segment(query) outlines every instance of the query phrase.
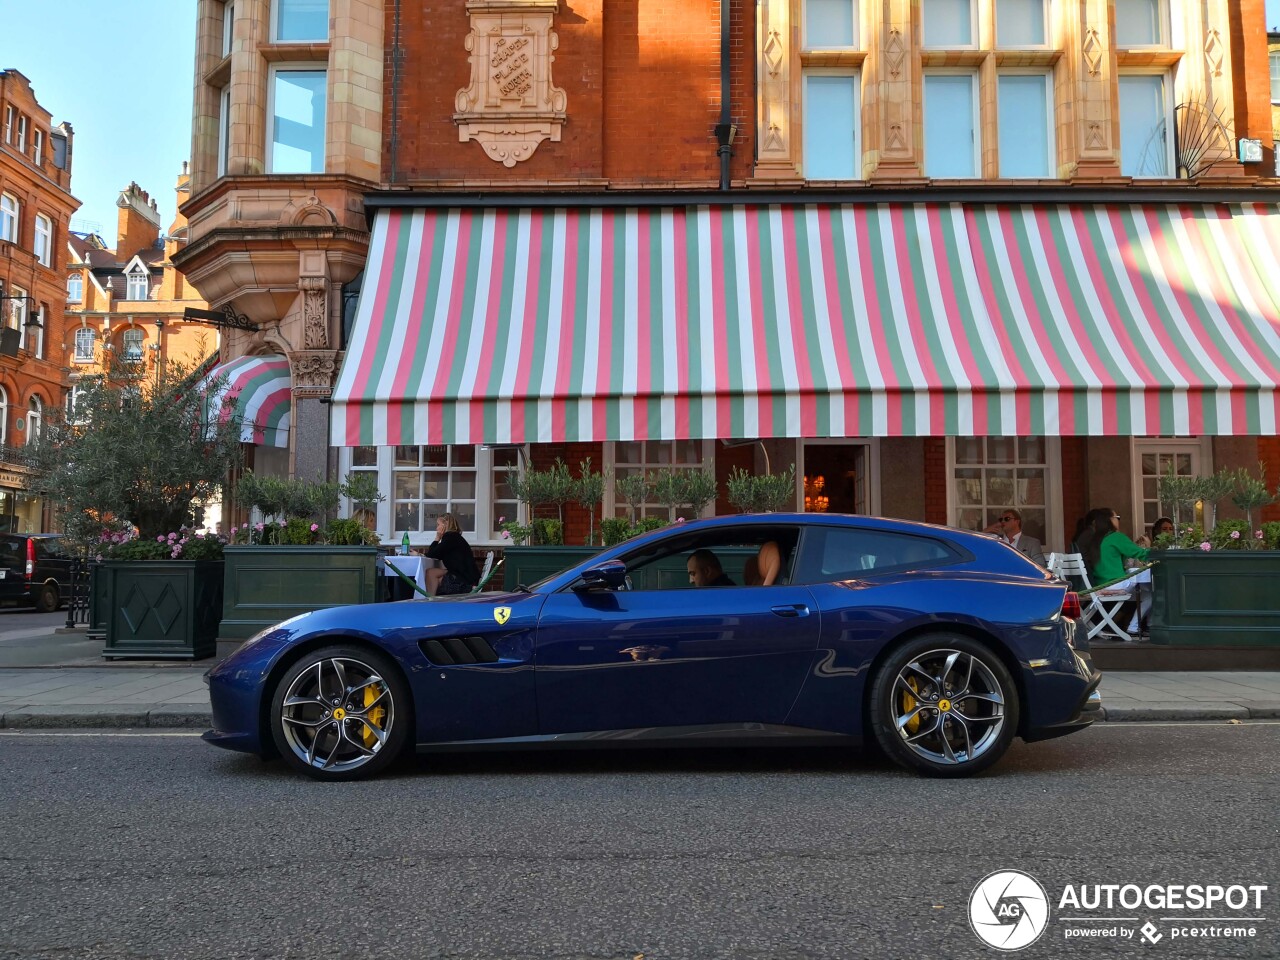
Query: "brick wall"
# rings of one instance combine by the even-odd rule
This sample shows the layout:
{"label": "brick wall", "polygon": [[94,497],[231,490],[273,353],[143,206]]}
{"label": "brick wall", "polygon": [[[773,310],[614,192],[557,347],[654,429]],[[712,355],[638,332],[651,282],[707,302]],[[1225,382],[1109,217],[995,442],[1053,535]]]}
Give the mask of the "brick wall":
{"label": "brick wall", "polygon": [[941,437],[932,437],[923,439],[924,451],[924,474],[923,481],[925,492],[925,522],[945,525],[948,521],[947,507],[946,503],[948,479],[946,465],[946,439]]}

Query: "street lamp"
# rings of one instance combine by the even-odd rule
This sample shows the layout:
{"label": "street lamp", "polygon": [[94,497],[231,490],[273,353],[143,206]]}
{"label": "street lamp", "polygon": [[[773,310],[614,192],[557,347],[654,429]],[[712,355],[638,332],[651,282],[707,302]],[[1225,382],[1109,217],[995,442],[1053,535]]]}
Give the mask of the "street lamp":
{"label": "street lamp", "polygon": [[163,331],[166,324],[166,319],[162,317],[158,317],[154,320],[157,330],[157,339],[153,347],[156,353],[156,382],[157,390],[161,387],[163,379]]}
{"label": "street lamp", "polygon": [[[0,292],[0,315],[2,315],[4,301],[27,301],[32,305],[23,324],[28,331],[43,329],[43,325],[40,320],[35,298],[25,295],[11,295]],[[23,337],[23,332],[6,324],[0,330],[0,355],[17,356]]]}

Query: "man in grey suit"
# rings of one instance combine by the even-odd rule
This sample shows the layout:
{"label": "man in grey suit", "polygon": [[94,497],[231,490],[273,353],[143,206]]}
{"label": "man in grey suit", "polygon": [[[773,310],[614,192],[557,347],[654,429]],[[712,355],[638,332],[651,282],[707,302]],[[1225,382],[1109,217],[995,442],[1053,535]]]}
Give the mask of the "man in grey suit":
{"label": "man in grey suit", "polygon": [[1009,508],[1003,511],[995,523],[986,528],[985,532],[993,533],[1010,544],[1021,553],[1041,565],[1045,564],[1042,542],[1022,532],[1022,519],[1017,509]]}

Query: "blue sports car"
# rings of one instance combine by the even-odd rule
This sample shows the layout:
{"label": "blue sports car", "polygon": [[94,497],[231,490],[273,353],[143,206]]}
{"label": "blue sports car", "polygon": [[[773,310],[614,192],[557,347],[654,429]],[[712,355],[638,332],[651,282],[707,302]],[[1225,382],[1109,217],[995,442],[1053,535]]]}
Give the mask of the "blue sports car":
{"label": "blue sports car", "polygon": [[1075,644],[1079,601],[1065,584],[1008,546],[985,535],[913,522],[857,516],[769,514],[723,517],[675,525],[615,547],[531,586],[509,592],[326,609],[288,620],[256,635],[208,673],[214,725],[204,739],[221,747],[283,757],[290,766],[319,779],[348,780],[382,771],[412,744],[419,752],[575,745],[816,745],[875,741],[893,760],[920,773],[949,777],[973,774],[998,761],[1016,735],[1033,742],[1087,727],[1099,715],[1098,674]]}

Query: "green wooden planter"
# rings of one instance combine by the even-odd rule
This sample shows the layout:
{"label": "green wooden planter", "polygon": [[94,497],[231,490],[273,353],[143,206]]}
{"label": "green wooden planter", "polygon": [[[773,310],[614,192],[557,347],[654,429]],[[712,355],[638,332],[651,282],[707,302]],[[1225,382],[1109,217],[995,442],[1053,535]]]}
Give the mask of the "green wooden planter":
{"label": "green wooden planter", "polygon": [[245,639],[265,628],[299,614],[329,607],[375,602],[377,584],[376,569],[377,547],[371,546],[228,546],[224,552],[225,576],[220,637],[224,639]]}
{"label": "green wooden planter", "polygon": [[106,577],[102,574],[101,562],[92,562],[87,565],[89,580],[89,596],[87,636],[91,639],[105,641],[108,609],[106,593]]}
{"label": "green wooden planter", "polygon": [[100,566],[98,576],[106,609],[104,658],[199,659],[214,655],[222,605],[223,561],[171,560],[167,561],[107,561]]}
{"label": "green wooden planter", "polygon": [[1152,568],[1153,604],[1150,619],[1151,643],[1184,646],[1280,646],[1280,551],[1191,551],[1171,550],[1152,553],[1159,562]]}

